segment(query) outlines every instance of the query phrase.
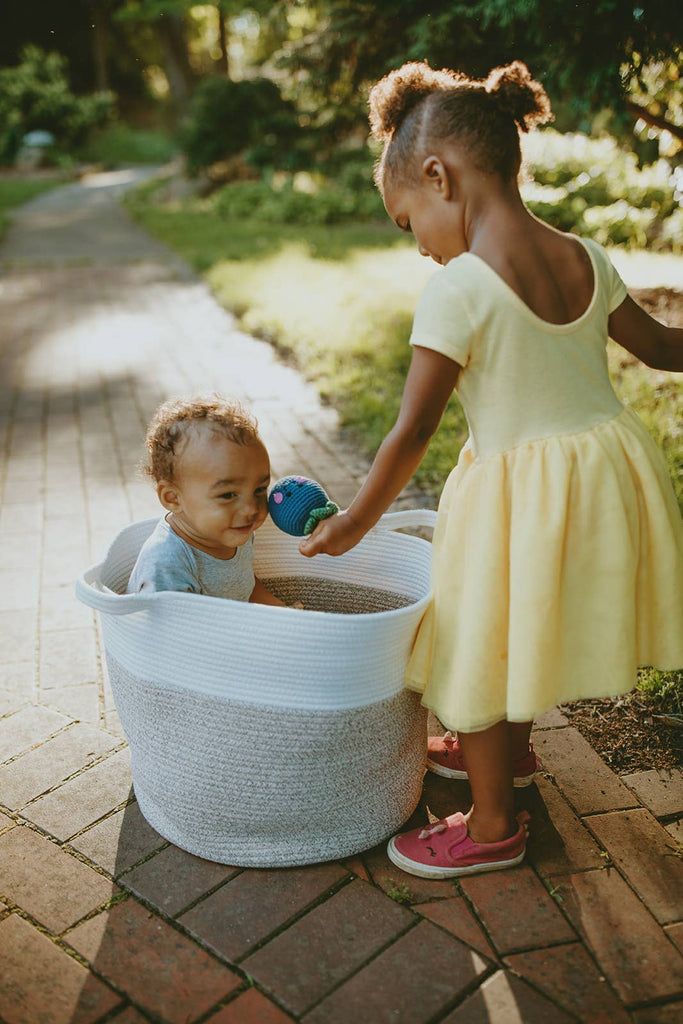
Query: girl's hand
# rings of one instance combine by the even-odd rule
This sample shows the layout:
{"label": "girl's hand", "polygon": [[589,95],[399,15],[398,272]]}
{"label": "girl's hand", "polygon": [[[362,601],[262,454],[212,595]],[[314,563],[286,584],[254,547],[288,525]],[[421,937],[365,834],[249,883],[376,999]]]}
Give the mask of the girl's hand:
{"label": "girl's hand", "polygon": [[356,545],[362,538],[367,531],[361,527],[345,510],[320,522],[309,537],[304,538],[299,545],[299,552],[309,558],[322,553],[334,556],[341,555]]}

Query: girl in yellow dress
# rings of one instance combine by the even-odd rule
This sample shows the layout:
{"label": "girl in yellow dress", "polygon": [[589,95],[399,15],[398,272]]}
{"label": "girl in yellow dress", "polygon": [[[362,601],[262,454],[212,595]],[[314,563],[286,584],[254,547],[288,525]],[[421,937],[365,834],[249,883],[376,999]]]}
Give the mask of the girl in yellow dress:
{"label": "girl in yellow dress", "polygon": [[653,320],[632,301],[603,249],[596,243],[556,231],[534,217],[523,205],[517,184],[520,161],[519,132],[551,119],[548,97],[521,62],[515,62],[478,80],[411,62],[387,75],[370,93],[372,134],[385,144],[375,175],[389,216],[416,239],[420,252],[444,267],[429,282],[419,302],[411,335],[412,360],[397,422],[381,445],[366,481],[347,510],[321,524],[300,549],[305,555],[344,553],[363,537],[402,489],[420,463],[454,387],[466,413],[471,434],[442,494],[433,545],[433,600],[418,632],[406,679],[452,733],[429,740],[428,767],[450,777],[471,779],[473,808],[389,841],[392,862],[413,874],[440,878],[512,866],[524,858],[527,831],[514,814],[513,786],[531,782],[537,763],[529,741],[533,718],[559,702],[628,692],[634,685],[639,664],[674,670],[683,664],[683,526],[663,458],[638,417],[619,402],[609,380],[606,355],[607,334],[650,367],[683,371],[683,332]]}

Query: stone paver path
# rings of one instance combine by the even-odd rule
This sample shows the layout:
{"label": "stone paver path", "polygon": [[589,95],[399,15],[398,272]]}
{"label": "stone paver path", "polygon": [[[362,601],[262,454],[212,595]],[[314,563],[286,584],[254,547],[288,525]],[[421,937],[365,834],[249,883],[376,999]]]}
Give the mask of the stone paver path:
{"label": "stone paver path", "polygon": [[[310,1024],[448,1024],[581,1021],[668,1024],[683,1019],[683,871],[674,846],[683,809],[681,775],[647,771],[619,780],[558,711],[539,722],[535,740],[546,770],[519,801],[533,813],[528,861],[513,872],[468,877],[459,884],[418,880],[394,869],[380,846],[348,861],[295,869],[256,871],[209,863],[171,846],[141,818],[132,788],[128,751],[108,687],[97,621],[73,596],[73,581],[127,522],[159,513],[151,488],[135,475],[145,423],[158,402],[172,393],[211,389],[238,394],[253,403],[277,474],[296,471],[315,476],[342,505],[353,495],[367,465],[339,436],[336,416],[294,371],[278,362],[267,345],[244,335],[181,262],[131,224],[115,200],[135,175],[99,176],[42,197],[22,210],[0,249],[0,434],[2,455],[0,545],[0,1017],[7,1024],[138,1024],[142,1021],[281,1024],[296,1020]],[[424,809],[437,816],[468,806],[468,785],[430,777],[425,781]]]}

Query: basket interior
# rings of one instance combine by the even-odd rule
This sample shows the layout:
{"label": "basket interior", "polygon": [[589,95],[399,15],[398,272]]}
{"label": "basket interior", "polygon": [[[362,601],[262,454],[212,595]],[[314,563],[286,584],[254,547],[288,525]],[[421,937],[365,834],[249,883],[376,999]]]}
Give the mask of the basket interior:
{"label": "basket interior", "polygon": [[265,579],[263,584],[288,606],[300,601],[306,610],[352,614],[367,614],[392,610],[404,607],[414,602],[409,597],[395,592],[323,577],[300,575]]}
{"label": "basket interior", "polygon": [[[312,561],[298,553],[299,539],[283,534],[267,522],[259,532],[255,545],[254,567],[257,577],[289,606],[301,601],[305,609],[350,614],[381,612],[403,608],[422,600],[428,595],[430,586],[430,557],[427,542],[388,531],[365,538],[358,546],[339,558],[322,555]],[[116,537],[97,573],[99,585],[117,594],[125,594],[128,579],[142,545],[159,520],[151,519],[128,526]]]}

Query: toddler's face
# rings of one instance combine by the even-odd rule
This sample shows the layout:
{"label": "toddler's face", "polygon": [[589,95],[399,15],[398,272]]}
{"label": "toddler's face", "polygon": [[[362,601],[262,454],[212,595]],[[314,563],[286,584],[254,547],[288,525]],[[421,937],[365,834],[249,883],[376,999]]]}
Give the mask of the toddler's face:
{"label": "toddler's face", "polygon": [[268,454],[262,443],[256,442],[249,445],[239,445],[204,426],[191,434],[179,459],[174,482],[159,484],[158,491],[162,504],[172,512],[172,525],[176,532],[190,544],[218,558],[231,558],[237,547],[245,544],[267,517],[267,492],[270,480],[270,467]]}

